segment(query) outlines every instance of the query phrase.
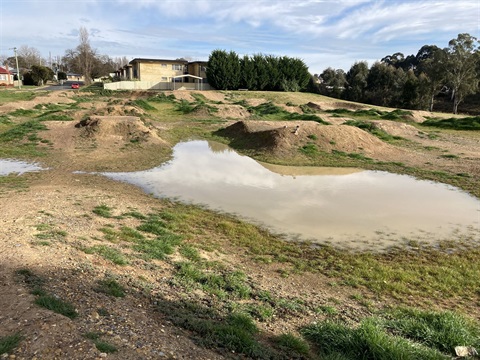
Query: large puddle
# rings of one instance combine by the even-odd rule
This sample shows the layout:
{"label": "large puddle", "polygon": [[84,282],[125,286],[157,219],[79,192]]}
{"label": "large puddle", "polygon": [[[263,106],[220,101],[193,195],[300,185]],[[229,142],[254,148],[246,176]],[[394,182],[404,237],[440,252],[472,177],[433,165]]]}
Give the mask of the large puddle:
{"label": "large puddle", "polygon": [[240,155],[223,145],[204,141],[191,141],[175,145],[172,161],[148,171],[124,173],[102,173],[107,177],[137,185],[156,196],[176,199],[184,202],[204,205],[209,208],[235,214],[254,223],[261,224],[276,233],[282,233],[288,237],[322,243],[329,242],[337,246],[355,249],[382,249],[411,240],[434,242],[468,236],[471,241],[480,241],[480,201],[473,197],[451,186],[384,172],[336,168],[288,167],[262,164],[248,157]]}
{"label": "large puddle", "polygon": [[14,173],[20,175],[27,172],[33,172],[43,170],[45,170],[35,163],[30,163],[22,161],[9,159],[0,159],[0,176],[5,176]]}

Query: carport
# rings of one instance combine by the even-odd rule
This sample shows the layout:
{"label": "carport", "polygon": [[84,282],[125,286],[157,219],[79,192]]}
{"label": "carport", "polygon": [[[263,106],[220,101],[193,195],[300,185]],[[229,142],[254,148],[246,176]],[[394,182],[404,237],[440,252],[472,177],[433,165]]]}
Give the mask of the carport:
{"label": "carport", "polygon": [[180,75],[172,77],[173,83],[173,90],[175,90],[175,79],[179,78],[183,78],[187,77],[196,79],[195,84],[195,90],[203,90],[203,78],[201,77],[196,76],[188,74],[184,74],[186,75]]}

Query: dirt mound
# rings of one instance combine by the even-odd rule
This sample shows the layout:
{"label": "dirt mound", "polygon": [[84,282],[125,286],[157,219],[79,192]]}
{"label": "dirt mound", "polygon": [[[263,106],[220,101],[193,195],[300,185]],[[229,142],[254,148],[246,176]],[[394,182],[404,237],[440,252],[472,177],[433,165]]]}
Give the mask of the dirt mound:
{"label": "dirt mound", "polygon": [[74,126],[80,130],[82,136],[90,137],[94,136],[95,138],[104,140],[109,137],[112,140],[119,140],[125,142],[152,142],[154,143],[163,142],[153,130],[145,125],[138,117],[132,116],[92,116],[81,121]]}
{"label": "dirt mound", "polygon": [[322,109],[321,105],[317,104],[318,103],[309,102],[305,105],[309,108],[315,111],[321,111]]}
{"label": "dirt mound", "polygon": [[375,120],[377,121],[372,121],[375,125],[375,127],[386,132],[391,135],[395,136],[399,136],[407,138],[414,138],[418,136],[420,132],[418,129],[411,125],[400,122],[391,121],[385,120]]}
{"label": "dirt mound", "polygon": [[222,136],[232,139],[232,145],[240,147],[265,151],[277,156],[296,156],[300,148],[308,144],[314,144],[318,150],[326,152],[339,151],[347,153],[359,153],[366,156],[382,160],[391,160],[397,158],[401,151],[363,130],[352,126],[342,125],[322,125],[312,121],[279,122],[240,121],[218,132]]}
{"label": "dirt mound", "polygon": [[240,105],[229,105],[221,104],[219,105],[215,105],[218,110],[217,114],[216,115],[222,118],[233,119],[245,119],[251,116],[250,112],[247,109]]}

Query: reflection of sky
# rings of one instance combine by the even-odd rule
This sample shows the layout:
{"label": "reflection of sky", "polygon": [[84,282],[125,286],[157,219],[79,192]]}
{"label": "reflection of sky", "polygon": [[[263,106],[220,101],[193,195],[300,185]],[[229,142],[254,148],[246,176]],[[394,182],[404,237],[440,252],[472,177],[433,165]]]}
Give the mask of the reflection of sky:
{"label": "reflection of sky", "polygon": [[0,176],[4,176],[13,173],[22,174],[26,172],[29,172],[42,170],[42,168],[35,164],[25,162],[21,161],[6,159],[0,159]]}
{"label": "reflection of sky", "polygon": [[305,238],[325,239],[332,238],[337,241],[358,236],[370,236],[379,231],[395,232],[399,238],[418,230],[444,236],[458,226],[463,228],[470,225],[478,229],[480,220],[480,201],[449,186],[384,172],[364,171],[344,175],[286,176],[270,171],[252,159],[227,149],[222,150],[216,145],[213,152],[206,141],[193,141],[175,146],[173,160],[164,165],[147,171],[131,173],[104,173],[109,177],[138,185],[147,192],[162,197],[174,197],[184,201],[207,205],[211,208],[238,214],[247,218],[254,219],[279,232],[300,234]]}

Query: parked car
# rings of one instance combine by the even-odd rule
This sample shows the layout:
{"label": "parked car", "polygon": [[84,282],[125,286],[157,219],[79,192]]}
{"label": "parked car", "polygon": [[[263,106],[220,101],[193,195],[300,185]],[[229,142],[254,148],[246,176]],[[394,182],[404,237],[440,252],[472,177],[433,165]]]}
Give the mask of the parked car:
{"label": "parked car", "polygon": [[79,83],[72,83],[71,88],[74,89],[79,89]]}

